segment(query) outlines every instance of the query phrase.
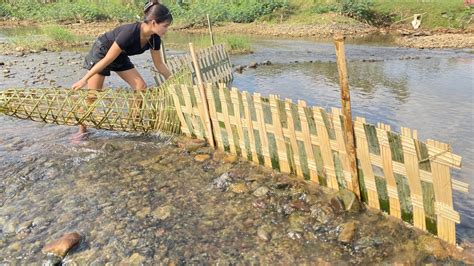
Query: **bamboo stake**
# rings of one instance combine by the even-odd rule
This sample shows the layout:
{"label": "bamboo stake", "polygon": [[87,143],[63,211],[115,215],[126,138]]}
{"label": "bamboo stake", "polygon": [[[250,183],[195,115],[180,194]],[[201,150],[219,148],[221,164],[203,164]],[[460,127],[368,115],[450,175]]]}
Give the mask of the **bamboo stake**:
{"label": "bamboo stake", "polygon": [[352,186],[352,190],[360,200],[360,191],[357,168],[356,163],[356,158],[355,141],[351,110],[350,95],[346,63],[344,45],[344,37],[341,35],[337,35],[334,39],[336,51],[337,64],[339,76],[341,91],[342,109],[344,117],[344,127],[346,143],[346,147],[350,164],[351,174],[353,178]]}
{"label": "bamboo stake", "polygon": [[202,74],[199,66],[198,61],[194,47],[192,43],[189,43],[190,50],[196,74],[199,89],[202,100],[205,117],[206,127],[207,125],[208,137],[209,135],[208,141],[212,148],[216,147],[215,146],[215,140],[214,138],[212,125],[209,113],[209,109],[206,90],[202,79]]}
{"label": "bamboo stake", "polygon": [[209,29],[211,41],[211,45],[214,46],[215,44],[214,38],[212,30],[212,27],[209,14],[207,14],[208,27]]}
{"label": "bamboo stake", "polygon": [[162,59],[162,61],[166,64],[167,64],[167,60],[166,55],[164,42],[162,40],[160,46],[160,51]]}

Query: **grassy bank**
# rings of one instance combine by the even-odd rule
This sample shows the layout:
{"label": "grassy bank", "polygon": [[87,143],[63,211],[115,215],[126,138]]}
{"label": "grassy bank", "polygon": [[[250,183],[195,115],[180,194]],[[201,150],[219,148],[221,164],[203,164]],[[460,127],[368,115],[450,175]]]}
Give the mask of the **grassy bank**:
{"label": "grassy bank", "polygon": [[[206,21],[205,16],[209,13],[214,22],[226,22],[247,23],[255,21],[263,21],[275,23],[314,24],[342,23],[347,24],[354,20],[365,22],[377,26],[408,25],[414,14],[423,14],[422,28],[431,29],[440,27],[457,28],[466,28],[471,21],[472,14],[474,9],[465,6],[463,0],[434,0],[430,1],[414,0],[410,1],[402,0],[262,0],[191,0],[163,0],[162,2],[170,8],[175,18],[175,26],[184,27],[205,25]],[[0,16],[6,19],[32,20],[42,22],[76,22],[83,21],[88,22],[110,20],[121,22],[129,22],[139,20],[142,13],[143,0],[49,0],[44,4],[45,0],[0,0]],[[339,14],[339,16],[327,16],[327,14]]]}

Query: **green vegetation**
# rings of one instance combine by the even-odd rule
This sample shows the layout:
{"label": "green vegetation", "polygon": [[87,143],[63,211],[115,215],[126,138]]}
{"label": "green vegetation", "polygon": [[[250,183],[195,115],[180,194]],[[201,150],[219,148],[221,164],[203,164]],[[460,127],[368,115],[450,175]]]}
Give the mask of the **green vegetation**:
{"label": "green vegetation", "polygon": [[61,26],[53,25],[45,25],[38,29],[37,32],[39,34],[24,34],[15,36],[10,39],[10,43],[15,47],[27,50],[39,50],[44,49],[53,50],[57,49],[58,50],[66,46],[71,47],[79,43],[79,37],[73,34],[69,31]]}
{"label": "green vegetation", "polygon": [[[273,23],[319,23],[324,24],[334,22],[341,23],[349,23],[359,21],[377,26],[387,26],[400,23],[408,24],[414,14],[423,14],[422,27],[427,28],[445,27],[456,28],[464,28],[470,23],[474,8],[465,6],[463,0],[435,0],[429,1],[415,0],[409,1],[401,0],[261,0],[163,0],[162,2],[170,8],[179,27],[206,25],[206,14],[209,14],[215,23],[224,22],[249,23],[255,21],[265,21]],[[122,22],[128,22],[135,21],[141,17],[144,0],[0,0],[0,16],[4,18],[15,18],[25,20],[59,22],[95,21],[112,20]]]}

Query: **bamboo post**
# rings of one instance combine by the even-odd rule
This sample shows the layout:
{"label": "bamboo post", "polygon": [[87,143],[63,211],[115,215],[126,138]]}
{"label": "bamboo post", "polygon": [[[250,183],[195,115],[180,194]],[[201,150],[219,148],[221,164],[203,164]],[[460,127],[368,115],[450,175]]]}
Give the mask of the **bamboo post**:
{"label": "bamboo post", "polygon": [[356,161],[355,139],[354,134],[354,130],[352,120],[350,97],[350,93],[349,88],[344,46],[344,37],[341,35],[336,35],[334,39],[339,76],[341,91],[342,109],[344,117],[344,133],[346,141],[346,148],[348,155],[350,163],[351,174],[353,178],[352,183],[352,190],[357,196],[360,200],[360,191],[357,168]]}
{"label": "bamboo post", "polygon": [[200,69],[198,61],[194,47],[192,43],[189,43],[190,50],[194,66],[199,88],[200,94],[202,100],[205,118],[205,121],[208,133],[207,135],[209,136],[208,141],[210,145],[214,148],[215,146],[215,142],[213,132],[212,125],[209,113],[209,108],[207,99],[207,95],[205,87],[203,83],[201,70]]}
{"label": "bamboo post", "polygon": [[162,41],[161,40],[160,48],[161,58],[162,56],[162,61],[166,64],[167,64],[167,60],[166,55],[164,42]]}
{"label": "bamboo post", "polygon": [[215,45],[214,38],[212,30],[212,27],[209,14],[207,14],[207,19],[209,31],[210,32],[211,44],[213,46]]}

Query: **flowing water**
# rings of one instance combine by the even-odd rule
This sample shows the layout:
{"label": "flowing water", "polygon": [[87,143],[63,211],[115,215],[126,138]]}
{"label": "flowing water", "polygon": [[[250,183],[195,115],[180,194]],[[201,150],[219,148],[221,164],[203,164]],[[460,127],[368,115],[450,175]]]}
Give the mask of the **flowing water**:
{"label": "flowing water", "polygon": [[[0,222],[3,226],[0,239],[0,257],[7,263],[42,262],[41,246],[69,231],[80,231],[84,241],[62,262],[71,263],[144,262],[161,261],[178,263],[211,261],[224,263],[247,262],[282,263],[314,261],[325,261],[355,263],[400,262],[430,262],[434,260],[419,248],[419,236],[395,223],[389,223],[382,216],[364,212],[358,215],[315,210],[333,210],[329,198],[317,188],[302,188],[297,181],[285,182],[280,187],[282,176],[242,162],[226,164],[215,158],[199,163],[192,159],[198,154],[210,154],[206,147],[189,153],[168,142],[166,136],[145,136],[94,130],[87,140],[77,143],[71,142],[70,137],[76,128],[42,124],[0,116]],[[473,54],[462,50],[426,50],[395,48],[384,42],[374,45],[359,41],[346,44],[353,112],[373,123],[385,122],[397,130],[401,126],[418,129],[420,139],[431,138],[452,144],[454,153],[463,156],[463,169],[454,172],[454,177],[473,186],[474,153],[473,114]],[[244,90],[260,92],[264,95],[275,94],[295,100],[304,98],[311,106],[340,107],[338,79],[333,45],[329,42],[309,40],[253,39],[254,54],[232,56],[235,66],[270,60],[271,64],[235,74],[234,86]],[[46,52],[24,56],[0,56],[1,68],[10,70],[0,74],[0,88],[61,86],[68,87],[85,73],[81,67],[85,51],[58,53]],[[455,193],[455,209],[461,213],[462,221],[458,228],[458,240],[474,241],[474,218],[470,210],[474,207],[474,193],[467,194]],[[342,226],[352,220],[359,220],[355,241],[349,245],[342,245],[336,240]],[[131,58],[149,85],[153,83],[150,56],[146,54]],[[229,173],[229,189],[225,191],[215,185],[217,180]],[[127,85],[114,74],[104,86],[115,87]],[[267,197],[255,196],[254,191],[268,187]],[[183,41],[193,37],[185,35]]]}

